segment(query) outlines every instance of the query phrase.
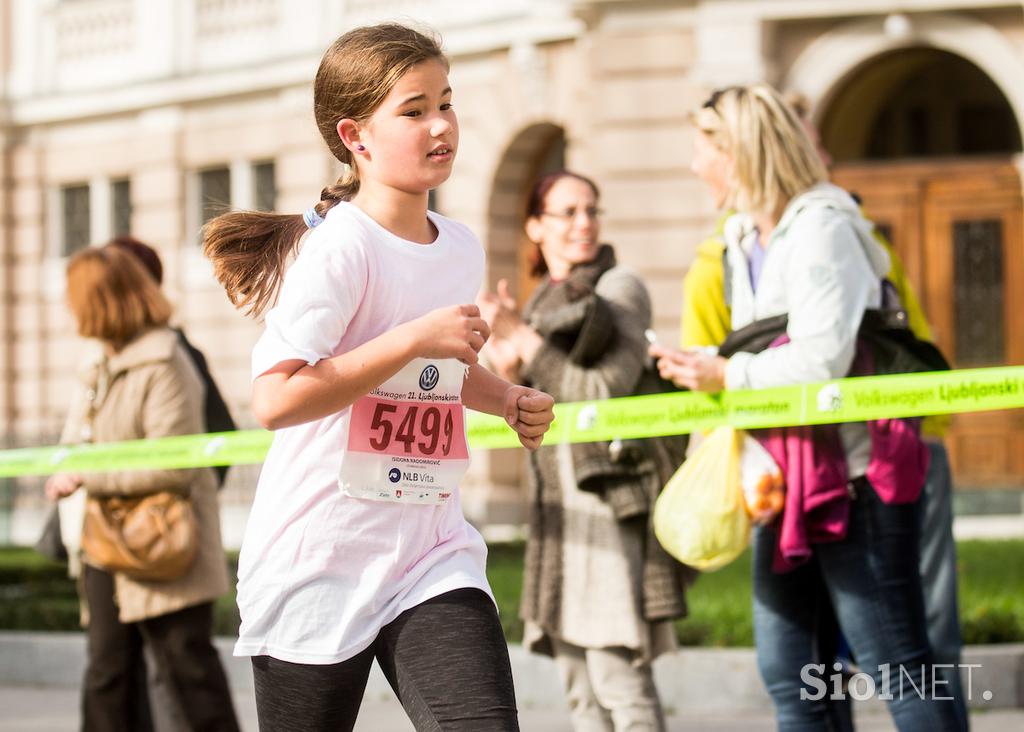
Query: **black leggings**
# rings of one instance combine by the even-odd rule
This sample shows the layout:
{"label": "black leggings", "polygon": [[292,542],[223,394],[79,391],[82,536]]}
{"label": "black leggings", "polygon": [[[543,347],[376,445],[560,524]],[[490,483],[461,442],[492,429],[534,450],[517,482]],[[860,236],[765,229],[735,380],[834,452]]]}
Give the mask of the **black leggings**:
{"label": "black leggings", "polygon": [[519,728],[508,650],[493,602],[483,591],[466,588],[445,593],[406,611],[382,629],[373,644],[355,657],[332,665],[294,664],[266,656],[252,657],[258,720],[261,732],[314,731],[339,732],[353,730],[374,656],[418,732],[480,731],[517,732]]}

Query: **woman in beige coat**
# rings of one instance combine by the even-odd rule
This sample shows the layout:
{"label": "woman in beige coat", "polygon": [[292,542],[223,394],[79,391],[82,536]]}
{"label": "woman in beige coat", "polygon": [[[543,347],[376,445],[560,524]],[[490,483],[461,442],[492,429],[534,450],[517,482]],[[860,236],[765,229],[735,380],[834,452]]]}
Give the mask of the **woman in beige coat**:
{"label": "woman in beige coat", "polygon": [[[228,589],[228,581],[220,533],[215,477],[211,469],[133,470],[53,475],[46,483],[46,494],[55,501],[83,489],[90,496],[135,496],[170,490],[190,494],[197,526],[198,552],[184,576],[168,581],[140,581],[93,566],[86,555],[79,585],[83,600],[83,621],[88,627],[88,660],[82,691],[82,727],[88,730],[123,730],[149,727],[144,679],[138,678],[139,658],[145,646],[156,664],[156,674],[174,693],[183,730],[238,730],[223,667],[211,642],[213,600]],[[172,309],[152,278],[131,254],[113,246],[86,249],[71,259],[67,269],[68,301],[80,335],[101,341],[103,351],[83,365],[63,437],[68,442],[110,442],[203,432],[203,384],[174,331],[166,327]]]}

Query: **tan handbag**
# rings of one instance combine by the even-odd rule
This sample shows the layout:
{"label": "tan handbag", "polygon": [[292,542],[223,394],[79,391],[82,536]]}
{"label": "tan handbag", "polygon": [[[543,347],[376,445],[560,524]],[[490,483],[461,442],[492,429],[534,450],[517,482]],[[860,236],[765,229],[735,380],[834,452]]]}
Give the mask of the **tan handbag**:
{"label": "tan handbag", "polygon": [[165,581],[179,578],[191,567],[197,552],[197,532],[191,498],[176,493],[165,491],[138,497],[106,497],[88,496],[81,542],[87,563],[109,572],[120,572],[136,580]]}

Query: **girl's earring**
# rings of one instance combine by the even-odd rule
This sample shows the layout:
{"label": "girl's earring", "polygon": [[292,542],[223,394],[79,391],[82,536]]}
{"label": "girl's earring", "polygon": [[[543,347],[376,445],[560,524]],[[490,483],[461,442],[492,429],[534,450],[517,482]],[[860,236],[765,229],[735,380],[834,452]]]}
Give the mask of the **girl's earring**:
{"label": "girl's earring", "polygon": [[362,152],[366,150],[365,146],[361,144],[357,144],[356,149],[357,151]]}

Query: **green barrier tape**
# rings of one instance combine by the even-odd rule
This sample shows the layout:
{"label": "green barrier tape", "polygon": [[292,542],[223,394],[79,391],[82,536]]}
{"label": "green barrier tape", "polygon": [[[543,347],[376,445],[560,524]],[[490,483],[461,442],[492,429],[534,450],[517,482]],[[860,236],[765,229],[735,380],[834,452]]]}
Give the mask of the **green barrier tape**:
{"label": "green barrier tape", "polygon": [[[546,444],[632,439],[693,432],[728,424],[745,429],[862,421],[884,418],[922,416],[1024,408],[1024,365],[918,374],[848,378],[825,382],[759,390],[731,391],[714,394],[684,392],[558,404],[555,409],[556,418],[544,440]],[[0,451],[0,478],[61,472],[89,472],[113,470],[165,469],[261,463],[274,436],[263,430],[241,431],[89,445],[47,447]],[[467,429],[472,449],[518,448],[518,438],[500,417],[470,412]]]}
{"label": "green barrier tape", "polygon": [[273,439],[273,433],[261,430],[240,431],[177,436],[164,438],[118,442],[19,449],[0,452],[0,478],[30,475],[44,475],[60,472],[93,472],[114,470],[169,469],[259,463],[263,461]]}

